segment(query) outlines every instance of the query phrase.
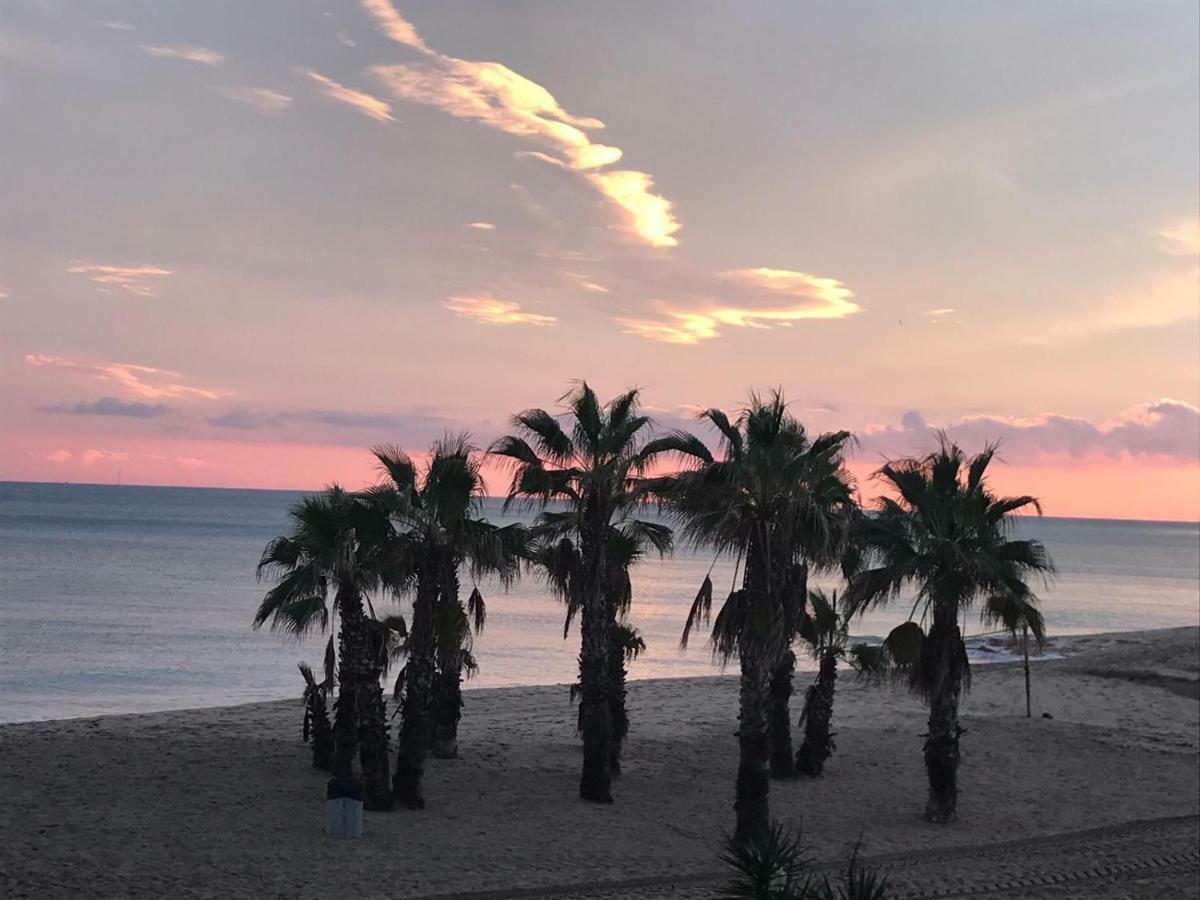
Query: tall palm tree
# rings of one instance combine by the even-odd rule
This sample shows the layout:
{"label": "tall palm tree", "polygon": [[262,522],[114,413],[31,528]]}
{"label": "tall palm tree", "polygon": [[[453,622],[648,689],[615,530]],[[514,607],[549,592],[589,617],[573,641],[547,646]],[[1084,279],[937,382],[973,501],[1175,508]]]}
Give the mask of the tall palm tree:
{"label": "tall palm tree", "polygon": [[[291,534],[272,539],[260,557],[258,577],[273,576],[276,582],[263,598],[253,622],[256,629],[269,621],[273,630],[281,630],[298,637],[313,630],[326,630],[333,612],[339,620],[337,657],[339,694],[335,704],[333,757],[330,796],[361,796],[368,809],[385,809],[392,805],[388,788],[387,728],[379,682],[381,662],[372,650],[368,620],[369,595],[380,587],[381,553],[387,522],[360,496],[333,485],[320,494],[305,497],[290,510]],[[353,768],[356,752],[360,757],[361,783]],[[333,592],[332,610],[328,599]]]}
{"label": "tall palm tree", "polygon": [[1048,576],[1055,569],[1043,545],[1038,540],[1010,538],[1013,515],[1022,510],[1042,511],[1032,496],[999,497],[989,489],[985,475],[997,449],[992,444],[970,459],[943,435],[938,449],[922,457],[889,462],[877,474],[896,495],[880,499],[876,515],[866,518],[863,531],[868,563],[848,581],[845,599],[847,613],[856,614],[896,599],[907,585],[917,589],[914,609],[929,626],[928,634],[913,622],[901,627],[916,635],[911,660],[910,687],[929,702],[929,728],[924,753],[929,783],[926,818],[935,822],[951,821],[956,814],[960,729],[958,718],[960,694],[970,675],[965,645],[958,622],[977,603],[984,621],[1015,629],[1025,624],[1040,641],[1045,631],[1028,578],[1032,575]]}
{"label": "tall palm tree", "polygon": [[818,674],[806,692],[804,706],[799,720],[804,729],[802,742],[795,759],[796,770],[801,774],[810,777],[818,777],[835,746],[830,726],[833,710],[838,664],[848,651],[848,618],[839,612],[839,602],[836,590],[830,594],[818,589],[809,591],[809,604],[811,614],[801,631],[801,637],[807,643],[812,656],[818,661]]}
{"label": "tall palm tree", "polygon": [[[709,409],[700,415],[721,434],[719,456],[693,435],[680,431],[651,442],[650,451],[677,453],[686,467],[677,474],[648,480],[643,489],[657,496],[682,525],[683,533],[692,542],[735,557],[742,575],[713,622],[711,636],[713,653],[724,661],[738,658],[741,670],[739,701],[739,764],[735,807],[737,815],[736,840],[748,840],[769,828],[768,763],[773,760],[781,774],[790,774],[793,766],[787,705],[795,659],[790,647],[804,620],[808,569],[833,567],[840,559],[855,507],[851,480],[843,465],[843,450],[852,437],[845,431],[810,437],[788,410],[778,390],[765,400],[754,395],[735,422],[719,409]],[[708,620],[712,603],[712,582],[706,577],[684,627],[684,645],[695,625]]]}
{"label": "tall palm tree", "polygon": [[[627,619],[632,600],[631,568],[653,548],[662,556],[670,551],[672,544],[671,530],[664,525],[628,516],[609,527],[606,562],[609,570],[605,579],[609,622],[609,649],[607,662],[608,700],[612,729],[609,751],[609,766],[611,777],[619,777],[622,748],[629,726],[626,698],[627,665],[645,650],[644,640]],[[570,537],[561,537],[556,541],[542,541],[533,545],[529,554],[530,563],[567,607],[564,625],[564,638],[568,637],[572,621],[582,608],[583,556]],[[581,694],[581,684],[572,687],[572,699]],[[583,730],[582,704],[578,729]]]}
{"label": "tall palm tree", "polygon": [[[441,689],[455,708],[444,719],[438,746],[445,752],[456,751],[458,715],[461,707],[460,680],[469,655],[462,652],[462,624],[467,614],[460,596],[459,572],[464,569],[475,579],[494,574],[506,585],[517,573],[523,539],[522,526],[497,527],[482,518],[479,505],[486,489],[479,469],[479,454],[466,435],[450,435],[435,444],[421,469],[400,448],[384,445],[373,449],[385,478],[383,483],[369,492],[373,505],[385,511],[391,526],[384,563],[384,578],[394,593],[413,595],[413,612],[405,644],[407,659],[403,675],[401,722],[393,790],[397,799],[408,808],[424,808],[421,784],[426,753],[434,739],[435,706],[439,690],[439,648],[443,649]],[[476,624],[483,626],[482,595],[472,598]]]}
{"label": "tall palm tree", "polygon": [[[612,802],[611,783],[612,718],[609,697],[608,660],[611,642],[609,539],[612,523],[625,519],[641,500],[634,488],[648,460],[643,436],[651,421],[639,409],[639,390],[631,390],[602,405],[585,381],[563,396],[569,424],[543,409],[528,409],[511,419],[516,434],[500,438],[490,452],[510,463],[514,471],[507,501],[524,501],[542,507],[535,530],[542,539],[556,544],[566,538],[579,554],[579,567],[573,581],[581,616],[580,713],[583,736],[583,761],[579,797],[599,804]],[[561,503],[565,509],[547,509],[550,503]]]}

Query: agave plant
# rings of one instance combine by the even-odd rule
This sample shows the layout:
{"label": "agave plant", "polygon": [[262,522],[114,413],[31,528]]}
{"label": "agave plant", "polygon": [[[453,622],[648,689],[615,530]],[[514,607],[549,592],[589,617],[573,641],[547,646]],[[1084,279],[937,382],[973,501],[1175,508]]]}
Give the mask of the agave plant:
{"label": "agave plant", "polygon": [[720,859],[733,873],[718,896],[719,900],[888,900],[887,881],[874,868],[861,865],[858,860],[858,847],[854,849],[840,877],[817,876],[813,870],[813,857],[804,849],[800,834],[775,822],[745,840],[728,839]]}
{"label": "agave plant", "polygon": [[852,615],[889,603],[910,585],[916,589],[914,614],[919,610],[928,630],[911,620],[892,632],[881,651],[859,655],[860,662],[891,664],[907,672],[910,688],[929,703],[928,733],[924,749],[929,785],[926,819],[947,823],[956,816],[961,729],[958,716],[961,693],[969,684],[970,670],[959,621],[977,605],[984,623],[999,624],[1012,631],[1027,627],[1039,642],[1044,636],[1044,623],[1028,579],[1032,575],[1049,576],[1055,568],[1040,541],[1011,538],[1012,515],[1027,508],[1040,513],[1038,501],[1030,496],[999,497],[990,490],[985,476],[997,449],[992,445],[970,459],[943,435],[939,449],[923,457],[887,463],[878,473],[896,495],[880,499],[877,513],[862,523],[868,563],[847,582],[845,610]]}

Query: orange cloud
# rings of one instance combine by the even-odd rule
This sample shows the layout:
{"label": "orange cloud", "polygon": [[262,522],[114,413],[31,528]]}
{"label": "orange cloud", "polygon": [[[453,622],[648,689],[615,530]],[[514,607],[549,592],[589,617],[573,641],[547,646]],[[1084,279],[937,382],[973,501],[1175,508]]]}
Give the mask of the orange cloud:
{"label": "orange cloud", "polygon": [[448,299],[444,305],[460,317],[471,319],[481,324],[502,325],[528,324],[542,326],[552,326],[558,321],[555,317],[526,312],[522,311],[519,303],[495,298],[488,295],[458,296]]}
{"label": "orange cloud", "polygon": [[596,118],[574,116],[565,110],[553,95],[541,85],[496,62],[464,60],[430,50],[414,29],[386,0],[363,0],[363,5],[385,34],[398,42],[422,51],[428,59],[420,64],[398,64],[372,67],[369,72],[395,96],[409,101],[438,108],[451,116],[478,121],[509,134],[534,140],[558,152],[558,156],[542,153],[531,154],[545,161],[582,174],[587,182],[623,213],[626,229],[639,240],[654,247],[677,246],[675,234],[680,228],[668,199],[652,192],[652,176],[636,170],[594,171],[619,162],[624,152],[618,147],[594,142],[587,132],[602,129],[605,124]]}
{"label": "orange cloud", "polygon": [[1200,256],[1200,217],[1185,217],[1167,224],[1157,232],[1161,247],[1164,251],[1173,255],[1194,256]]}
{"label": "orange cloud", "polygon": [[279,115],[287,111],[292,106],[292,97],[270,89],[246,86],[228,86],[219,91],[227,98],[251,107],[267,115]]}
{"label": "orange cloud", "polygon": [[390,104],[368,93],[347,87],[311,69],[299,69],[298,71],[320,86],[321,90],[327,97],[348,105],[376,121],[390,123],[395,121],[391,113]]}
{"label": "orange cloud", "polygon": [[220,53],[203,47],[186,45],[168,46],[148,46],[144,45],[140,48],[144,54],[157,58],[176,59],[211,66],[219,66],[225,61],[225,57]]}
{"label": "orange cloud", "polygon": [[655,318],[618,318],[626,333],[667,343],[694,344],[720,336],[720,326],[758,328],[787,327],[798,321],[812,319],[841,319],[861,311],[851,290],[837,280],[789,270],[761,267],[730,270],[720,273],[720,278],[734,291],[727,300],[710,300],[699,303],[694,310],[663,305]]}
{"label": "orange cloud", "polygon": [[118,385],[136,396],[153,399],[193,396],[214,400],[220,398],[220,394],[212,390],[181,384],[172,380],[182,377],[178,372],[140,365],[123,363],[110,363],[98,365],[81,364],[58,356],[35,354],[27,354],[24,359],[27,365],[60,369]]}
{"label": "orange cloud", "polygon": [[74,260],[67,270],[70,273],[86,275],[91,282],[104,288],[116,287],[137,297],[150,297],[154,295],[151,279],[167,277],[172,274],[171,270],[155,265],[124,266],[103,265]]}

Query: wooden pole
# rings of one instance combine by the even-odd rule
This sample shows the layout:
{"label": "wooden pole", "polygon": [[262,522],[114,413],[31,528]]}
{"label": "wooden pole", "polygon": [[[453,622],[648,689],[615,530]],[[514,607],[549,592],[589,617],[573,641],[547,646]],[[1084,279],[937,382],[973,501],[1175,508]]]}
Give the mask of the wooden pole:
{"label": "wooden pole", "polygon": [[1028,626],[1023,626],[1023,646],[1026,708],[1027,718],[1031,718],[1031,697],[1030,672],[1028,646]]}

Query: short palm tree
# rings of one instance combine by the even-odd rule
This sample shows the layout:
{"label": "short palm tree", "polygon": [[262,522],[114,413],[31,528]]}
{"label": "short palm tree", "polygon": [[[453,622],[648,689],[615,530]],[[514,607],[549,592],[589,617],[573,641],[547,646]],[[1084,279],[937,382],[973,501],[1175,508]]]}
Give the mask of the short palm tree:
{"label": "short palm tree", "polygon": [[[523,542],[522,526],[497,527],[480,516],[480,504],[485,488],[479,468],[479,454],[466,435],[450,435],[435,444],[421,469],[399,448],[384,445],[373,450],[386,480],[369,492],[373,505],[385,511],[391,526],[384,561],[384,580],[395,593],[413,595],[413,611],[405,645],[407,659],[404,669],[400,731],[393,789],[397,799],[408,808],[424,807],[421,783],[426,753],[436,737],[444,756],[457,752],[457,728],[461,706],[460,682],[469,654],[463,652],[462,627],[468,612],[461,603],[459,576],[463,568],[475,579],[494,574],[506,583],[516,576]],[[439,691],[454,710],[442,709],[442,735],[434,735]],[[477,626],[483,626],[482,595],[472,599]],[[442,667],[439,680],[439,649]]]}
{"label": "short palm tree", "polygon": [[[534,531],[544,540],[554,543],[567,539],[579,555],[579,568],[572,584],[581,614],[580,686],[583,753],[579,797],[592,802],[611,803],[611,744],[613,731],[608,666],[613,618],[610,607],[609,531],[614,522],[624,519],[641,500],[634,488],[648,461],[643,436],[651,421],[640,413],[638,390],[627,391],[604,406],[584,381],[560,399],[566,402],[567,425],[545,409],[529,409],[513,417],[512,424],[517,433],[497,440],[490,452],[511,464],[513,471],[508,503],[523,501],[543,508]],[[554,503],[562,504],[562,509],[547,508]]]}
{"label": "short palm tree", "polygon": [[[676,453],[686,465],[679,473],[645,481],[643,489],[658,497],[681,525],[683,534],[694,543],[735,557],[742,575],[713,622],[711,636],[713,653],[724,661],[737,658],[741,668],[739,703],[739,762],[735,807],[737,814],[736,840],[765,832],[769,824],[768,763],[775,762],[778,774],[791,774],[794,765],[787,706],[795,660],[790,645],[804,622],[809,567],[830,568],[840,561],[855,507],[851,480],[843,465],[843,452],[851,437],[846,431],[809,438],[803,426],[789,413],[779,391],[764,400],[754,395],[735,422],[715,408],[700,415],[720,433],[720,453],[716,456],[695,436],[681,431],[653,441],[649,451]],[[697,624],[708,620],[712,602],[712,581],[706,577],[685,625],[683,643]]]}
{"label": "short palm tree", "polygon": [[332,637],[327,646],[326,663],[322,680],[318,683],[311,667],[305,661],[297,664],[306,685],[302,697],[304,712],[302,731],[302,741],[312,745],[312,766],[320,770],[331,771],[334,749],[333,729],[329,717],[327,701],[334,687],[332,658],[334,649]]}
{"label": "short palm tree", "polygon": [[835,747],[831,727],[838,664],[848,651],[848,619],[838,611],[839,603],[836,590],[830,594],[818,589],[809,591],[810,616],[801,630],[801,635],[818,664],[818,674],[806,692],[804,705],[799,721],[803,729],[803,738],[795,760],[797,772],[808,777],[817,777],[822,773],[825,762],[831,755]]}
{"label": "short palm tree", "polygon": [[[277,582],[265,595],[253,620],[256,628],[270,621],[272,628],[297,636],[329,627],[331,612],[338,618],[337,680],[340,688],[335,706],[331,796],[361,796],[368,809],[389,808],[391,801],[387,789],[387,729],[379,687],[380,659],[372,652],[368,619],[369,595],[380,587],[381,555],[386,522],[364,499],[335,485],[316,495],[305,497],[290,512],[292,532],[269,542],[258,565],[258,577],[273,576]],[[354,770],[354,755],[359,754],[363,778],[360,782]],[[328,599],[333,592],[332,610]]]}
{"label": "short palm tree", "polygon": [[[1012,631],[1026,625],[1040,641],[1045,631],[1028,578],[1032,575],[1048,576],[1055,569],[1039,540],[1011,538],[1012,515],[1028,508],[1040,513],[1038,501],[1031,496],[999,497],[989,489],[985,475],[997,449],[992,445],[970,459],[943,435],[939,448],[926,456],[889,462],[877,474],[896,495],[880,499],[877,512],[863,523],[866,565],[848,581],[844,607],[851,616],[895,600],[907,585],[917,590],[914,609],[929,626],[928,634],[912,621],[902,628],[916,636],[911,654],[892,653],[896,656],[910,656],[910,687],[929,702],[929,726],[924,752],[929,784],[926,818],[935,822],[948,822],[956,816],[960,729],[958,716],[961,691],[970,678],[966,648],[957,622],[978,603],[984,622],[1001,623]],[[889,639],[894,645],[902,635],[896,632]]]}

